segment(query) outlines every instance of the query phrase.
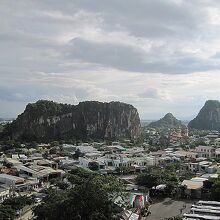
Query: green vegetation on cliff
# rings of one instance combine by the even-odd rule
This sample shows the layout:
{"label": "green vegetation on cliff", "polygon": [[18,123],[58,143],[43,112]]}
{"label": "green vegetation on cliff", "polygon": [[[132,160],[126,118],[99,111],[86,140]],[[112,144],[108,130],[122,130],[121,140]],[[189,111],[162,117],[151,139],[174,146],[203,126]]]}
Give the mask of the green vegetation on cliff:
{"label": "green vegetation on cliff", "polygon": [[164,117],[157,121],[153,122],[148,125],[148,127],[159,128],[174,128],[181,127],[183,126],[180,120],[178,120],[174,117],[172,113],[167,113]]}
{"label": "green vegetation on cliff", "polygon": [[32,115],[34,117],[39,117],[43,115],[44,116],[54,116],[67,113],[71,111],[72,107],[72,106],[67,104],[57,103],[52,101],[44,100],[40,100],[35,103],[29,104],[26,107],[26,111],[29,111]]}
{"label": "green vegetation on cliff", "polygon": [[6,133],[9,137],[16,140],[37,141],[43,141],[67,139],[78,139],[82,140],[89,139],[117,139],[124,138],[135,139],[140,136],[140,121],[137,109],[131,105],[119,102],[104,103],[95,101],[90,101],[82,102],[77,105],[73,105],[61,104],[50,101],[41,100],[32,104],[28,104],[24,112],[19,115],[17,119],[13,121],[11,125],[7,126]]}

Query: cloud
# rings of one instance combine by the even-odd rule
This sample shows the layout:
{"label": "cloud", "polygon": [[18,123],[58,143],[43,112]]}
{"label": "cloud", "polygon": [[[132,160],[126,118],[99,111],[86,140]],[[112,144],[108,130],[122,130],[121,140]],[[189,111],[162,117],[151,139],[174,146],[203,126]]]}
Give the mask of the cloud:
{"label": "cloud", "polygon": [[[101,64],[104,66],[111,67],[119,69],[133,71],[137,71],[142,69],[141,65],[143,56],[142,53],[134,48],[126,46],[113,44],[102,44],[93,42],[89,42],[81,39],[73,39],[68,46],[67,45],[68,49],[66,52],[67,58],[71,60],[71,59],[75,60],[76,59],[88,62],[94,63]],[[125,58],[126,56],[126,59],[122,59]]]}
{"label": "cloud", "polygon": [[146,90],[142,93],[139,94],[140,97],[145,98],[156,99],[160,98],[160,95],[159,95],[157,90],[155,89],[148,89]]}
{"label": "cloud", "polygon": [[209,1],[157,0],[141,0],[137,1],[129,0],[97,0],[92,2],[88,0],[61,1],[57,0],[26,0],[22,1],[2,1],[0,9],[0,78],[0,116],[14,116],[20,112],[28,102],[32,102],[38,99],[46,98],[61,102],[74,103],[85,100],[95,100],[106,101],[117,100],[131,103],[135,105],[143,118],[154,118],[161,117],[163,113],[171,111],[184,118],[194,114],[206,99],[219,99],[220,67],[220,30],[219,1],[213,0]]}

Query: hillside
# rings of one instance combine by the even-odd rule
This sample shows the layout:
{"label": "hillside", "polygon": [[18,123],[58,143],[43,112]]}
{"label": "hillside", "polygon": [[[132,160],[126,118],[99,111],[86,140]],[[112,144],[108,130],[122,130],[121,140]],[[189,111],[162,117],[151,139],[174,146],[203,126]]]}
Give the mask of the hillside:
{"label": "hillside", "polygon": [[165,116],[157,121],[153,122],[148,125],[148,127],[159,128],[174,128],[181,127],[183,126],[180,120],[176,119],[173,115],[172,113],[167,113]]}
{"label": "hillside", "polygon": [[118,102],[102,103],[103,102],[90,101],[82,102],[77,105],[73,105],[61,104],[50,101],[41,100],[33,104],[27,104],[25,111],[8,127],[7,134],[14,139],[37,140],[44,140],[59,139],[72,138],[81,139],[94,138],[101,139],[105,138],[110,139],[115,139],[123,137],[132,139],[137,138],[140,134],[140,122],[139,115],[136,108],[128,104]]}
{"label": "hillside", "polygon": [[188,125],[189,127],[190,128],[202,130],[220,130],[220,102],[217,100],[208,100],[199,112],[197,116],[191,121],[190,121]]}

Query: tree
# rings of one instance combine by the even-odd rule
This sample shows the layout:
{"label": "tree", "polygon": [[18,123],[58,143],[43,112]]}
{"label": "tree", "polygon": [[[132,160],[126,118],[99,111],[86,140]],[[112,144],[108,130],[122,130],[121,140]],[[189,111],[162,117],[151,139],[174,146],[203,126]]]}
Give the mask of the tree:
{"label": "tree", "polygon": [[115,212],[113,200],[114,201],[116,195],[122,191],[122,185],[119,180],[114,177],[108,176],[102,176],[92,172],[85,171],[81,169],[76,169],[71,172],[68,179],[71,183],[75,185],[74,188],[72,188],[60,191],[60,190],[49,189],[47,192],[48,195],[39,206],[35,207],[34,212],[35,216],[40,220],[56,220],[60,219],[65,220],[71,219],[76,220],[109,220],[114,219],[116,211]]}
{"label": "tree", "polygon": [[2,205],[1,203],[0,208],[0,220],[10,219],[12,219],[10,220],[15,219],[16,213],[14,209],[13,209],[8,205]]}
{"label": "tree", "polygon": [[[150,190],[151,195],[161,195],[165,196],[170,195],[175,195],[178,190],[178,184],[179,180],[175,172],[176,168],[174,165],[168,165],[164,168],[161,168],[157,167],[151,168],[147,170],[146,169],[144,173],[139,174],[137,178],[136,179],[137,184],[140,185],[148,187]],[[152,189],[152,187],[154,187],[161,184],[162,184],[166,185],[165,189],[161,190]]]}
{"label": "tree", "polygon": [[211,189],[211,198],[216,201],[220,201],[220,179],[219,179],[215,181],[214,182]]}
{"label": "tree", "polygon": [[50,142],[50,144],[51,147],[55,147],[59,146],[59,142],[57,141],[54,141]]}
{"label": "tree", "polygon": [[31,205],[34,201],[33,198],[24,196],[21,196],[17,197],[11,198],[4,200],[5,201],[1,204],[0,205],[0,220],[11,219],[11,220],[15,219],[16,214],[16,210],[17,211],[21,209],[25,206],[27,205]]}
{"label": "tree", "polygon": [[88,167],[90,170],[94,171],[98,171],[99,169],[99,164],[97,162],[93,161],[91,162],[89,162]]}
{"label": "tree", "polygon": [[60,189],[64,190],[69,187],[68,183],[67,183],[63,181],[59,178],[53,178],[55,179],[51,179],[50,182],[50,183],[54,185]]}
{"label": "tree", "polygon": [[74,159],[78,159],[80,157],[84,156],[83,152],[82,154],[81,151],[78,149],[76,149],[75,154],[73,156]]}
{"label": "tree", "polygon": [[51,149],[50,147],[49,153],[52,154],[56,154],[57,152],[57,147],[52,147]]}
{"label": "tree", "polygon": [[138,176],[136,180],[138,184],[138,185],[142,185],[147,187],[150,188],[151,188],[158,185],[160,182],[158,176],[158,175],[151,173],[145,173],[138,175]]}
{"label": "tree", "polygon": [[130,172],[130,168],[128,167],[120,166],[122,167],[117,167],[115,171],[119,174],[129,174]]}
{"label": "tree", "polygon": [[11,198],[4,200],[3,205],[9,206],[14,210],[19,210],[23,208],[23,207],[27,205],[31,205],[34,201],[33,198],[25,196],[21,196],[17,197]]}
{"label": "tree", "polygon": [[94,219],[94,216],[99,216],[99,219],[110,219],[113,213],[112,209],[111,204],[105,191],[101,190],[99,186],[89,183],[91,184],[84,184],[80,186],[76,186],[75,188],[68,191],[62,195],[59,192],[55,195],[56,191],[51,191],[46,201],[35,208],[34,212],[38,219],[52,220],[65,219],[71,219],[75,220],[76,219],[87,220]]}
{"label": "tree", "polygon": [[203,194],[207,196],[211,199],[216,201],[220,201],[220,178],[217,179],[213,178],[208,179],[210,180],[204,181],[203,188]]}

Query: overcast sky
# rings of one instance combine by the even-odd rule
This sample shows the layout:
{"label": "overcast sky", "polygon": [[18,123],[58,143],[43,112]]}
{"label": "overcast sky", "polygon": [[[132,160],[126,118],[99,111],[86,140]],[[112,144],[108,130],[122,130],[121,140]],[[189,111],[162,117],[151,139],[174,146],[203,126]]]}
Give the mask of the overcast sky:
{"label": "overcast sky", "polygon": [[39,99],[48,99],[60,102],[75,104],[83,100],[120,101],[132,104],[138,109],[142,119],[156,119],[171,111],[178,119],[189,119],[196,115],[206,99],[220,99],[220,0],[206,0],[52,0],[0,0],[0,117],[14,117],[23,111],[27,103],[34,102]]}

